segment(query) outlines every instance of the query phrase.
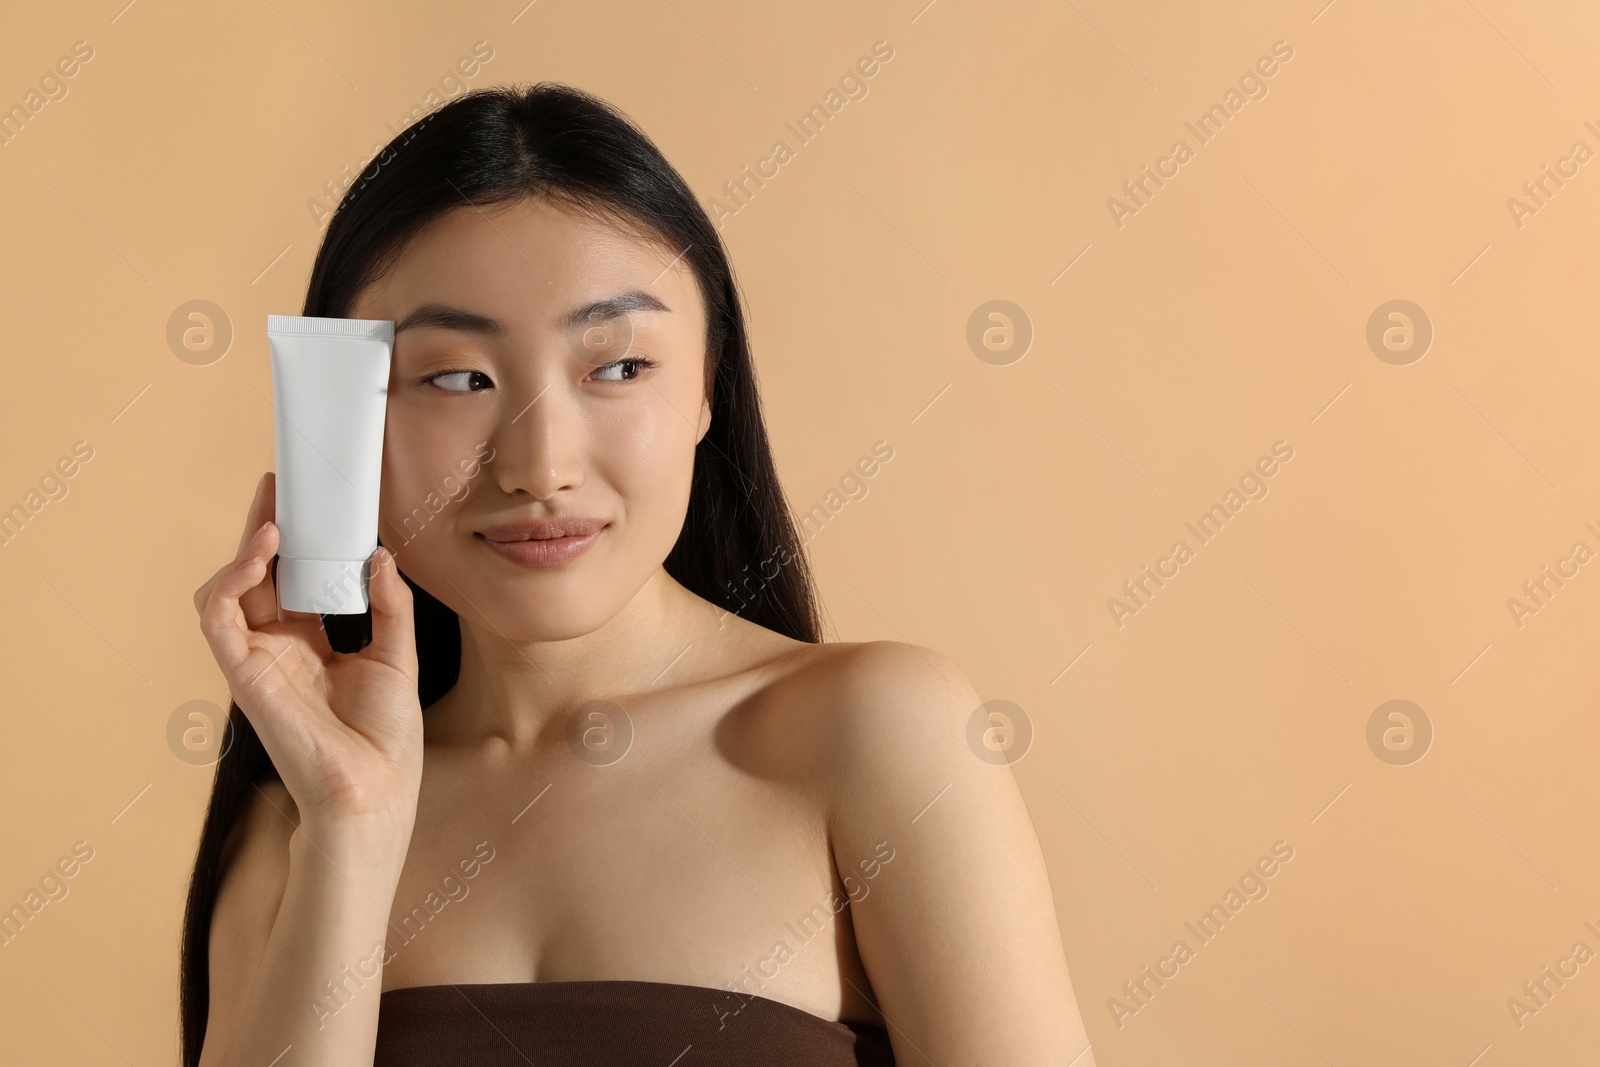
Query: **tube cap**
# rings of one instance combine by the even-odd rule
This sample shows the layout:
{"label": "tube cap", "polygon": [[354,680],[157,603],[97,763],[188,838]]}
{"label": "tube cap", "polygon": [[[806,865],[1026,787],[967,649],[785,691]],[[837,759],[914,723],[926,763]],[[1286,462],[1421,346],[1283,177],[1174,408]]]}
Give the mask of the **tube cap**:
{"label": "tube cap", "polygon": [[279,556],[276,577],[279,605],[283,610],[329,614],[361,614],[368,610],[367,584],[370,578],[369,560],[347,561],[314,560]]}

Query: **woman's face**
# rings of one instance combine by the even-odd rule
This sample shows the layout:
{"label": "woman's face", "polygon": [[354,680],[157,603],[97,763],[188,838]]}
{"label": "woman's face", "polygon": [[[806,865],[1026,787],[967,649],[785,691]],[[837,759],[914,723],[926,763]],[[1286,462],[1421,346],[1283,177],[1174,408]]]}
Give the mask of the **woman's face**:
{"label": "woman's face", "polygon": [[[591,632],[613,617],[657,571],[677,540],[687,509],[696,444],[711,424],[705,385],[704,306],[693,274],[681,257],[541,198],[481,210],[464,206],[431,223],[409,244],[389,274],[363,291],[349,317],[396,321],[384,440],[379,536],[406,575],[470,622],[493,629],[513,641],[558,640]],[[560,533],[539,520],[592,519],[599,533],[532,544],[511,541]],[[534,528],[506,529],[533,520]]]}

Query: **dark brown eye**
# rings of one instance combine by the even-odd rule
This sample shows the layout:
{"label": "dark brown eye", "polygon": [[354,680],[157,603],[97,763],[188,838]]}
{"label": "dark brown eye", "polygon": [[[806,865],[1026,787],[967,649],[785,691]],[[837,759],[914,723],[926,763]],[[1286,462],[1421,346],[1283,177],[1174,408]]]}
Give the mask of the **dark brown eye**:
{"label": "dark brown eye", "polygon": [[[614,362],[598,369],[595,373],[598,380],[611,381],[629,381],[636,380],[639,374],[645,369],[656,366],[656,362],[644,357],[630,357]],[[606,375],[615,370],[621,377],[611,377]],[[621,368],[631,368],[626,371]]]}
{"label": "dark brown eye", "polygon": [[433,375],[423,381],[433,384],[445,392],[470,392],[474,383],[481,380],[485,388],[491,383],[485,375],[477,371],[452,371]]}

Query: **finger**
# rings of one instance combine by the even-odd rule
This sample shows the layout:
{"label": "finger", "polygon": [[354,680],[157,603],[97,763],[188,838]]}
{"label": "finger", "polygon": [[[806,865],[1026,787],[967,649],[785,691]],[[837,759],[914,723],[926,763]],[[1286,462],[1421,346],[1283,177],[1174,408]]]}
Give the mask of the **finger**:
{"label": "finger", "polygon": [[368,597],[372,618],[371,626],[372,640],[363,652],[395,667],[414,680],[418,675],[412,592],[399,573],[393,555],[380,545],[371,558],[371,575],[368,585]]}
{"label": "finger", "polygon": [[256,555],[267,561],[269,566],[263,569],[258,583],[240,594],[240,603],[247,625],[252,629],[260,629],[268,623],[278,621],[277,600],[274,579],[270,565],[277,553],[281,538],[281,530],[269,519],[262,524],[249,541],[242,555],[246,557]]}
{"label": "finger", "polygon": [[[271,476],[270,472],[258,479],[252,499],[248,507],[244,528],[233,559],[215,572],[210,579],[195,591],[193,600],[197,613],[202,613],[211,591],[217,581],[255,553],[252,548],[260,536],[262,523],[272,517],[272,500],[269,492]],[[265,553],[263,558],[270,560],[272,553]]]}
{"label": "finger", "polygon": [[239,595],[258,581],[266,563],[260,556],[252,556],[227,568],[209,583],[209,591],[200,611],[201,628],[216,660],[236,692],[247,676],[252,652],[250,640],[251,631],[246,623],[238,602]]}
{"label": "finger", "polygon": [[269,471],[264,474],[258,487],[257,497],[252,506],[247,533],[250,547],[240,555],[259,554],[270,563],[259,586],[248,590],[240,600],[251,627],[258,629],[266,624],[285,617],[278,609],[274,570],[272,564],[281,544],[281,530],[276,524],[276,477],[274,472]]}
{"label": "finger", "polygon": [[290,683],[289,672],[301,668],[294,644],[298,635],[280,634],[281,648],[274,652],[270,646],[279,642],[263,642],[245,626],[237,595],[257,582],[268,561],[259,556],[251,556],[216,579],[202,614],[201,627],[223,672],[234,698],[269,752],[283,751],[283,733],[299,728],[295,720],[285,720],[277,710],[281,705],[274,695]]}
{"label": "finger", "polygon": [[261,476],[257,483],[254,494],[248,507],[244,527],[236,552],[236,560],[243,561],[249,554],[247,549],[251,540],[265,520],[273,517],[271,510],[271,494],[267,492],[270,473]]}
{"label": "finger", "polygon": [[194,593],[193,600],[197,614],[203,616],[214,588],[222,581],[237,570],[253,553],[245,553],[223,565],[203,584]]}
{"label": "finger", "polygon": [[[241,561],[252,555],[259,555],[270,563],[278,548],[278,532],[272,521],[275,516],[275,478],[272,472],[266,472],[258,481],[255,494],[248,510],[245,527],[235,558]],[[259,629],[267,623],[277,620],[275,591],[269,566],[258,585],[245,591],[240,600],[246,623],[251,629]]]}

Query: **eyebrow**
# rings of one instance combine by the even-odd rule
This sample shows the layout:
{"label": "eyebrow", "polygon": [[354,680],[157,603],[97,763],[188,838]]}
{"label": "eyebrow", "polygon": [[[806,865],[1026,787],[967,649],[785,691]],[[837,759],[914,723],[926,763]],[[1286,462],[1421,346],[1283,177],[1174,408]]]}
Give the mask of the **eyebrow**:
{"label": "eyebrow", "polygon": [[[450,305],[430,303],[419,307],[395,325],[395,334],[414,328],[439,328],[500,338],[508,333],[507,325],[495,318]],[[670,312],[670,308],[650,293],[636,289],[589,302],[571,310],[564,317],[561,324],[564,329],[617,318],[635,312],[647,311]]]}

